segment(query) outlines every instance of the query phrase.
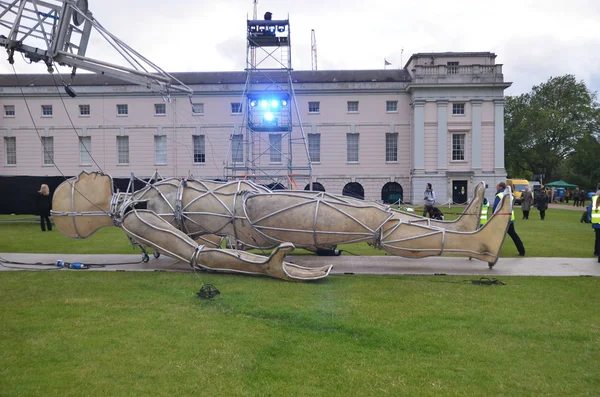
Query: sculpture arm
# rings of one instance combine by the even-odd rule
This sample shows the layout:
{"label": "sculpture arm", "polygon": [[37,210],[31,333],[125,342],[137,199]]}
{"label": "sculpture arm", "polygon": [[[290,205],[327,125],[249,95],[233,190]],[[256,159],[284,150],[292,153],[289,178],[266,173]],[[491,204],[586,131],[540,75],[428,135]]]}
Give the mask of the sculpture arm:
{"label": "sculpture arm", "polygon": [[268,258],[243,251],[211,248],[207,248],[198,244],[184,233],[151,211],[145,210],[132,210],[124,216],[121,226],[125,233],[135,241],[143,245],[152,247],[167,255],[189,263],[193,267],[200,267],[218,271],[268,275],[272,277],[292,281],[300,281],[321,279],[327,276],[331,270],[331,266],[316,268],[301,267],[284,261],[285,256],[295,248],[291,243],[281,244]]}

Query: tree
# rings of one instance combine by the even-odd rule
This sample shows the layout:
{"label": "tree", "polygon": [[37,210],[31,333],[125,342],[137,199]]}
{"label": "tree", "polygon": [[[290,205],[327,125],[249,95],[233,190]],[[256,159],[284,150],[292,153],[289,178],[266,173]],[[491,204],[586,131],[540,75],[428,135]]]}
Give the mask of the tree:
{"label": "tree", "polygon": [[596,99],[596,94],[589,91],[583,81],[577,81],[573,75],[550,78],[547,82],[534,87],[530,93],[506,98],[505,115],[505,125],[506,129],[505,142],[506,168],[509,175],[515,177],[523,176],[528,177],[532,174],[545,174],[545,180],[552,180],[558,177],[565,160],[574,155],[578,144],[584,144],[586,139],[597,139],[600,123],[600,109]]}
{"label": "tree", "polygon": [[600,143],[597,137],[592,134],[587,134],[575,145],[575,149],[567,164],[568,168],[567,175],[568,180],[572,183],[577,184],[587,189],[595,189],[600,182]]}

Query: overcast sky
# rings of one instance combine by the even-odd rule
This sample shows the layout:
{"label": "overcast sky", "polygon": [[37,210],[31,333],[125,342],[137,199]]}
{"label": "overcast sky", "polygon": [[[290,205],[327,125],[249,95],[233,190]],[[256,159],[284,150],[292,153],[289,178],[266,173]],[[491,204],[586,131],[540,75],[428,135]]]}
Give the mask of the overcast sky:
{"label": "overcast sky", "polygon": [[[417,52],[472,51],[491,51],[497,55],[496,63],[503,64],[504,79],[514,84],[505,93],[511,95],[528,92],[532,86],[546,81],[549,77],[572,73],[580,80],[584,80],[592,91],[600,91],[600,0],[507,0],[492,2],[481,0],[437,0],[415,1],[382,0],[358,1],[324,0],[259,0],[258,9],[259,20],[266,11],[273,12],[273,19],[286,18],[289,12],[292,43],[292,59],[294,70],[309,70],[311,66],[311,28],[316,30],[319,69],[383,69],[384,57],[393,64],[387,68],[403,67],[410,55]],[[245,66],[246,37],[245,22],[247,14],[252,16],[253,0],[223,0],[210,2],[198,0],[160,1],[154,0],[89,0],[89,8],[104,27],[166,71],[220,71],[243,70]],[[105,48],[97,36],[91,43],[86,55],[112,62],[122,62]],[[16,70],[21,73],[44,73],[44,65],[27,65],[20,56],[15,58]],[[12,69],[3,56],[0,60],[0,73],[12,73]]]}

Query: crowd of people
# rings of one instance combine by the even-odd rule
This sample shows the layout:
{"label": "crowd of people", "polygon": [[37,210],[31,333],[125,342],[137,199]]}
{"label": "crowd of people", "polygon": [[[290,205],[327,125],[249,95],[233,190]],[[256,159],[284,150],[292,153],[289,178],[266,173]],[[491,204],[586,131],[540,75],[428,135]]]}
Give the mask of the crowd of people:
{"label": "crowd of people", "polygon": [[578,187],[573,190],[569,190],[568,188],[565,194],[567,204],[569,202],[569,198],[570,196],[573,200],[573,206],[576,207],[585,207],[585,205],[587,198],[587,193],[585,189],[581,189]]}

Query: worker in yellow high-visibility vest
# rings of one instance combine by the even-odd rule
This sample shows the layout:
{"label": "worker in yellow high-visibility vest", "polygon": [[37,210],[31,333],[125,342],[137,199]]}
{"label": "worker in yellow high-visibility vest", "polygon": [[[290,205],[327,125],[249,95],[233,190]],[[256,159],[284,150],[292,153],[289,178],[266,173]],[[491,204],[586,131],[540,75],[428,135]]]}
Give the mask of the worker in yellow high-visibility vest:
{"label": "worker in yellow high-visibility vest", "polygon": [[588,214],[592,224],[592,228],[594,229],[595,235],[594,255],[598,257],[598,261],[600,264],[600,190],[591,198],[591,203],[588,207]]}
{"label": "worker in yellow high-visibility vest", "polygon": [[484,200],[482,206],[480,217],[480,227],[482,227],[487,223],[488,219],[489,202],[488,202],[487,198],[484,198]]}
{"label": "worker in yellow high-visibility vest", "polygon": [[[509,226],[507,233],[513,241],[519,253],[519,256],[525,256],[525,249],[521,240],[516,231],[514,227],[515,218],[513,209]],[[497,190],[493,207],[493,214],[496,210],[496,209],[504,195],[505,194],[506,184],[505,182],[499,182],[496,186],[496,190]]]}

